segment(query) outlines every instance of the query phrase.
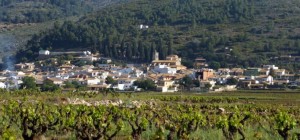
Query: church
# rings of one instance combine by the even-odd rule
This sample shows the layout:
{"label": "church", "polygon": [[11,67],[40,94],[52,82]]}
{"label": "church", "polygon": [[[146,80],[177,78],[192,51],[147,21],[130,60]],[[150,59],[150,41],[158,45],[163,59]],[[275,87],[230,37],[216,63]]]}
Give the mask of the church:
{"label": "church", "polygon": [[159,53],[157,52],[155,52],[154,56],[154,60],[152,61],[151,66],[154,67],[160,65],[165,65],[171,68],[175,68],[177,70],[186,70],[186,67],[185,66],[181,65],[181,58],[180,58],[176,55],[170,55],[166,57],[166,60],[159,60]]}

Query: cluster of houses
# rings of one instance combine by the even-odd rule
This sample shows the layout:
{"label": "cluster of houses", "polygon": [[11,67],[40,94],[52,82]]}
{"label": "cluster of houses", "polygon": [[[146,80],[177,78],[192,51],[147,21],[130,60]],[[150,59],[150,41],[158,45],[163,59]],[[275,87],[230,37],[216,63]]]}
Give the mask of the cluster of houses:
{"label": "cluster of houses", "polygon": [[[222,68],[215,70],[207,68],[189,69],[181,64],[181,58],[176,55],[170,55],[166,57],[166,60],[159,60],[158,53],[155,53],[153,62],[149,65],[137,64],[128,64],[125,66],[119,66],[109,63],[111,60],[104,64],[99,64],[78,66],[68,63],[62,65],[51,69],[45,69],[44,66],[38,65],[38,66],[33,63],[25,63],[15,64],[15,69],[12,71],[6,70],[0,72],[0,88],[19,88],[22,83],[22,78],[29,76],[35,79],[37,85],[43,85],[46,80],[50,81],[63,89],[66,82],[75,82],[79,85],[85,86],[86,90],[97,91],[109,88],[112,88],[119,91],[134,91],[142,90],[133,83],[138,80],[151,80],[155,83],[157,92],[176,92],[182,90],[202,91],[205,90],[217,91],[243,89],[264,89],[271,88],[294,87],[300,86],[299,75],[290,73],[286,69],[281,69],[273,65],[265,65],[260,68]],[[182,84],[185,77],[188,77],[198,84],[191,84],[188,89]],[[45,56],[51,56],[50,51],[40,51],[40,55]],[[203,59],[199,59],[195,62],[199,65],[206,65]],[[115,83],[108,83],[107,80],[108,76],[114,79]],[[85,51],[83,56],[89,57],[92,53]],[[233,79],[237,82],[227,82]]]}

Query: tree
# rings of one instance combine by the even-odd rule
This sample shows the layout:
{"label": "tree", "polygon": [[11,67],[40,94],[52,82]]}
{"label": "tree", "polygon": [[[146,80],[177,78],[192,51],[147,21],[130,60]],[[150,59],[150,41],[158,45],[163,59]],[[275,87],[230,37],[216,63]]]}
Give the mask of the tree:
{"label": "tree", "polygon": [[151,44],[150,53],[150,57],[151,61],[154,60],[154,57],[156,49],[154,48],[156,48],[154,43]]}
{"label": "tree", "polygon": [[59,86],[56,85],[51,81],[47,79],[48,80],[45,80],[41,88],[42,91],[55,91],[59,89]]}
{"label": "tree", "polygon": [[22,89],[37,89],[36,82],[34,78],[32,77],[27,76],[23,78],[22,81],[23,82],[21,86]]}
{"label": "tree", "polygon": [[127,57],[130,61],[132,58],[132,50],[131,46],[128,46],[126,52],[126,57],[127,55],[126,59]]}
{"label": "tree", "polygon": [[227,79],[227,82],[225,82],[229,85],[237,85],[238,81],[237,79],[232,77],[232,78]]}
{"label": "tree", "polygon": [[163,44],[164,46],[164,43],[162,39],[162,37],[159,42],[157,50],[158,50],[159,54],[159,59],[164,60],[166,55],[166,54]]}
{"label": "tree", "polygon": [[166,54],[170,55],[173,54],[173,40],[171,35],[169,38],[168,49],[168,53]]}
{"label": "tree", "polygon": [[182,79],[180,84],[187,88],[188,88],[189,91],[192,85],[193,85],[193,81],[191,77],[187,76],[186,76],[183,78]]}
{"label": "tree", "polygon": [[142,62],[145,58],[145,50],[143,49],[145,49],[143,45],[141,44],[139,47],[139,57]]}
{"label": "tree", "polygon": [[110,76],[109,75],[106,79],[105,83],[108,84],[116,84],[118,82],[116,81]]}
{"label": "tree", "polygon": [[215,69],[215,70],[219,69],[221,65],[220,64],[219,62],[214,61],[209,64],[210,68]]}
{"label": "tree", "polygon": [[116,45],[113,45],[112,50],[112,57],[117,58],[119,57],[118,54],[117,50]]}
{"label": "tree", "polygon": [[276,75],[275,70],[272,68],[271,67],[269,74],[270,76],[275,77]]}
{"label": "tree", "polygon": [[212,86],[210,83],[206,83],[208,84],[205,84],[205,88],[209,90]]}
{"label": "tree", "polygon": [[139,80],[134,82],[134,85],[139,87],[140,88],[141,88],[145,90],[155,90],[156,87],[154,82],[151,80],[148,79],[144,80]]}
{"label": "tree", "polygon": [[65,80],[64,85],[65,83],[64,88],[75,88],[75,86],[72,82],[66,81]]}
{"label": "tree", "polygon": [[146,62],[150,62],[151,60],[151,53],[150,48],[146,46],[145,49],[144,53],[146,54],[144,55],[145,57],[144,61]]}

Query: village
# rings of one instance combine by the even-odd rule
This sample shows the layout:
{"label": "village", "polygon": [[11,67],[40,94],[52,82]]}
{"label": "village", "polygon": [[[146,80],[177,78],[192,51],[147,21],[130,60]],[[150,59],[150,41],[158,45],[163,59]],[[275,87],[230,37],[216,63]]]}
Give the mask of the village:
{"label": "village", "polygon": [[[287,69],[282,69],[274,65],[264,65],[258,68],[228,68],[210,69],[204,58],[196,58],[194,64],[196,68],[190,69],[182,65],[181,58],[176,55],[168,55],[165,60],[160,60],[157,51],[153,57],[154,59],[151,64],[132,64],[120,65],[116,64],[109,58],[100,57],[91,53],[90,51],[66,52],[51,52],[47,50],[41,50],[39,53],[39,61],[32,63],[23,63],[15,64],[13,70],[5,70],[0,72],[0,88],[5,89],[27,89],[23,82],[25,77],[30,77],[34,78],[36,86],[40,88],[49,83],[48,88],[42,88],[46,91],[52,85],[63,91],[72,91],[79,89],[89,91],[102,91],[108,89],[121,92],[147,91],[168,92],[180,92],[184,91],[199,92],[211,92],[232,91],[242,89],[247,90],[282,89],[297,89],[300,85],[300,76],[296,73],[290,73]],[[67,56],[77,60],[75,64],[67,59],[62,61],[60,56]]]}

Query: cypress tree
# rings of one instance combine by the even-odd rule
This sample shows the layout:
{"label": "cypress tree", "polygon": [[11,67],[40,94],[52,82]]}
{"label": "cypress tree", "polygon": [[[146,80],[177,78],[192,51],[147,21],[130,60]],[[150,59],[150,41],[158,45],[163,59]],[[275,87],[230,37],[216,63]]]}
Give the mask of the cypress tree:
{"label": "cypress tree", "polygon": [[140,45],[139,48],[139,55],[140,61],[144,61],[145,57],[145,55],[144,46]]}
{"label": "cypress tree", "polygon": [[144,51],[145,55],[145,59],[144,60],[145,62],[149,62],[150,60],[150,52],[151,54],[149,47],[146,46]]}
{"label": "cypress tree", "polygon": [[114,58],[118,58],[119,57],[118,54],[116,46],[117,45],[113,45],[112,50],[112,57]]}
{"label": "cypress tree", "polygon": [[109,50],[107,44],[104,48],[104,56],[108,57],[109,55]]}
{"label": "cypress tree", "polygon": [[154,48],[156,48],[154,43],[151,44],[150,53],[150,61],[154,60],[154,57],[156,49]]}
{"label": "cypress tree", "polygon": [[173,54],[173,40],[171,38],[168,45],[168,53],[166,54],[170,55]]}
{"label": "cypress tree", "polygon": [[126,57],[128,60],[132,60],[132,47],[130,46],[128,46],[126,52]]}
{"label": "cypress tree", "polygon": [[124,57],[125,49],[125,42],[123,41],[121,42],[120,55],[119,53],[121,59],[122,58]]}

